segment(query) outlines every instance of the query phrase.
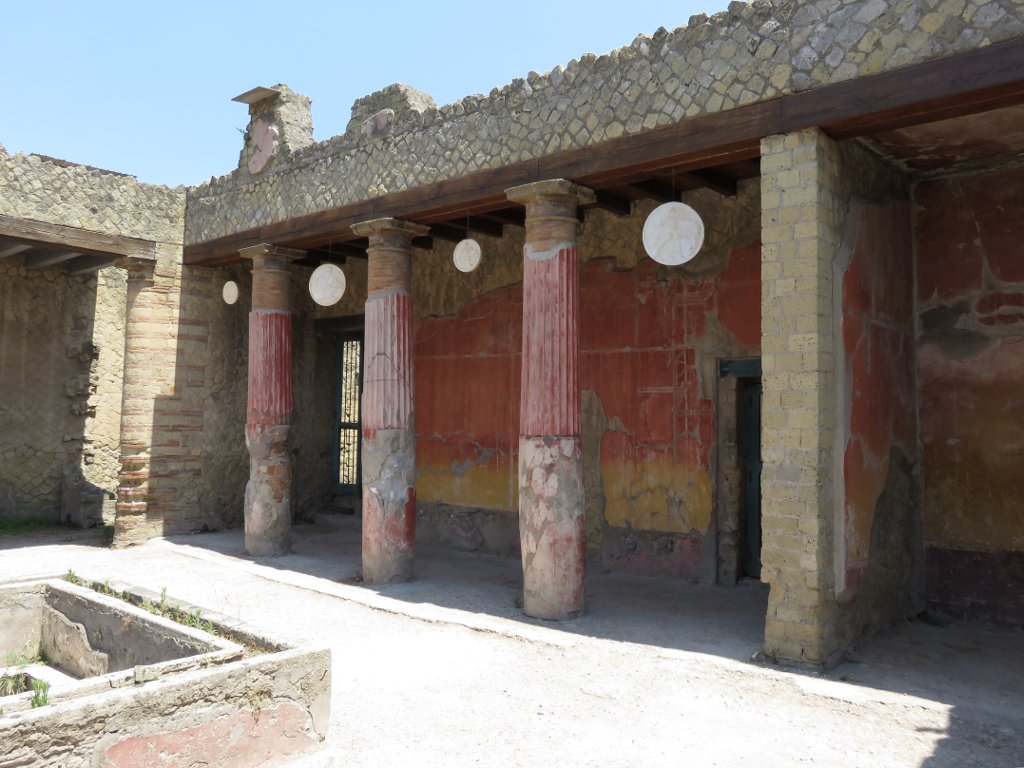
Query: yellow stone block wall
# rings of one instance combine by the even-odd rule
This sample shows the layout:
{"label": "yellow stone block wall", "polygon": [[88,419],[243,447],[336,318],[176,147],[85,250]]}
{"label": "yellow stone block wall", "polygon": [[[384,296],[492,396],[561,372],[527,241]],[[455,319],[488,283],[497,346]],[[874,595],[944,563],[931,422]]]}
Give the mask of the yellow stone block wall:
{"label": "yellow stone block wall", "polygon": [[833,583],[833,544],[834,444],[836,424],[833,289],[832,261],[838,246],[842,212],[837,186],[839,162],[837,145],[817,129],[765,138],[762,142],[762,361],[763,409],[762,432],[762,519],[763,523],[762,580],[771,585],[765,632],[765,650],[770,656],[814,664],[827,663],[835,650],[835,637],[829,622],[829,608]]}

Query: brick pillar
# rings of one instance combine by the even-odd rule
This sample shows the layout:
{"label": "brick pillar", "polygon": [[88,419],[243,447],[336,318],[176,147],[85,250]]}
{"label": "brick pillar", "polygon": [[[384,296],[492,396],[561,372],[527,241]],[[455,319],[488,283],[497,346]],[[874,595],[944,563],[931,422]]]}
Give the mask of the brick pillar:
{"label": "brick pillar", "polygon": [[579,311],[578,264],[576,241],[578,203],[593,201],[593,192],[558,178],[507,189],[508,199],[526,205],[526,239],[524,250],[522,368],[519,452],[519,514],[524,584],[524,613],[533,617],[558,620],[577,616],[583,611],[586,543],[582,455],[580,432],[579,351],[578,320]]}
{"label": "brick pillar", "polygon": [[763,580],[771,585],[765,632],[765,652],[772,657],[818,665],[830,665],[838,648],[835,627],[833,482],[841,482],[834,466],[834,444],[837,419],[834,391],[833,264],[840,238],[842,204],[837,191],[838,157],[836,145],[816,128],[789,134],[766,137],[762,142],[762,361],[763,377],[762,457]]}
{"label": "brick pillar", "polygon": [[123,263],[127,274],[126,310],[120,433],[120,469],[116,494],[114,547],[123,547],[138,543],[162,534],[162,520],[152,518],[149,513],[148,500],[154,405],[158,394],[158,376],[154,376],[153,365],[160,362],[151,354],[154,340],[161,340],[167,333],[158,326],[165,294],[154,286],[155,259],[151,256],[129,256]]}
{"label": "brick pillar", "polygon": [[250,455],[250,477],[246,487],[244,512],[246,553],[255,556],[279,556],[287,553],[290,546],[292,472],[288,444],[292,406],[292,327],[290,307],[291,274],[290,262],[305,255],[303,251],[263,244],[240,250],[242,258],[251,259],[253,264],[252,307],[249,317],[248,390],[246,442]]}
{"label": "brick pillar", "polygon": [[411,281],[412,239],[427,233],[428,227],[397,219],[387,218],[364,222],[351,226],[355,234],[368,237],[368,290],[365,308],[365,334],[362,412],[362,480],[363,484],[362,570],[364,582],[377,583],[412,580],[415,549],[415,435],[413,411],[413,341]]}

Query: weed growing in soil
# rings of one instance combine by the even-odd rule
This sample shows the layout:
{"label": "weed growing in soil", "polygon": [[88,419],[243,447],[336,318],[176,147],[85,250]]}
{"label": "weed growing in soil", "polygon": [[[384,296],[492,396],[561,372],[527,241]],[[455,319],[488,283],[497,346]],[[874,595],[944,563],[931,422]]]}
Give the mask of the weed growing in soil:
{"label": "weed growing in soil", "polygon": [[36,708],[46,705],[49,701],[49,694],[50,684],[44,680],[32,680],[32,686],[33,694],[31,700],[31,707]]}

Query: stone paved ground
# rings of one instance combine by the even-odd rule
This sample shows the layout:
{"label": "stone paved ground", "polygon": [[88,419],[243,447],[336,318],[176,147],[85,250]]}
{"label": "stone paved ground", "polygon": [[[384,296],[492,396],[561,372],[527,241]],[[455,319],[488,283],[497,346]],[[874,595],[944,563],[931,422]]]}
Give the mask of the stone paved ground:
{"label": "stone paved ground", "polygon": [[66,542],[54,536],[0,538],[0,579],[74,570],[82,576],[125,581],[239,618],[284,640],[328,642],[334,653],[334,694],[330,736],[323,750],[299,762],[306,766],[451,765],[684,766],[1024,766],[1024,635],[1019,632],[910,624],[825,677],[748,664],[765,596],[756,583],[733,589],[696,587],[665,581],[594,573],[590,614],[564,628],[519,620],[514,606],[516,562],[420,548],[418,582],[374,591],[350,582],[358,555],[352,525],[319,524],[299,528],[295,555],[268,566],[231,555],[241,550],[240,531],[158,541],[124,551],[109,551],[84,538]]}

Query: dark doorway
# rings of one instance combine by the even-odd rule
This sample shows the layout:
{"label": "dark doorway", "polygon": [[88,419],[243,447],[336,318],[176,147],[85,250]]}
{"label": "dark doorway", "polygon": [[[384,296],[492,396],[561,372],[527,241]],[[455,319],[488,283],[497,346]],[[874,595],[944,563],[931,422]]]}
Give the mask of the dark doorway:
{"label": "dark doorway", "polygon": [[730,416],[726,421],[729,434],[725,437],[723,446],[731,480],[728,486],[734,489],[728,504],[731,515],[721,536],[728,536],[727,544],[720,539],[720,545],[726,553],[726,561],[720,575],[729,584],[740,578],[760,578],[761,567],[762,522],[761,517],[761,413],[762,409],[761,362],[759,358],[720,360],[720,376],[731,383],[722,390],[729,393],[726,407],[735,415],[734,427]]}
{"label": "dark doorway", "polygon": [[762,529],[761,522],[761,406],[762,394],[760,378],[744,377],[739,380],[738,404],[739,454],[743,485],[741,509],[742,520],[741,527],[742,536],[739,576],[760,578]]}
{"label": "dark doorway", "polygon": [[363,335],[361,331],[350,331],[339,336],[336,393],[335,426],[336,446],[334,467],[337,493],[357,492],[361,484],[361,411]]}

